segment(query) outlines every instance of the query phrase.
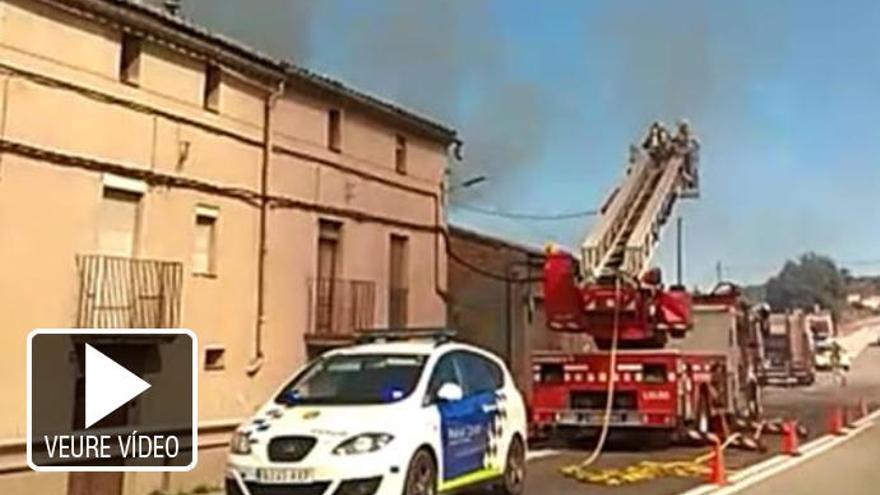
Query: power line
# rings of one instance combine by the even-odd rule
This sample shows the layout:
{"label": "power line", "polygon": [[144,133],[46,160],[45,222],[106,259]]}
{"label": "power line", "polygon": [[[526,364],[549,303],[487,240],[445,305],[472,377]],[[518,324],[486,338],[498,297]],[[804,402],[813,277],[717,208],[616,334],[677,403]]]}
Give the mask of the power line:
{"label": "power line", "polygon": [[512,212],[495,210],[458,202],[452,204],[453,207],[459,209],[487,215],[520,220],[545,221],[563,220],[598,215],[598,210],[587,210],[550,214],[543,214],[520,212]]}
{"label": "power line", "polygon": [[540,282],[544,279],[541,277],[511,277],[507,275],[499,274],[489,270],[480,267],[468,261],[447,247],[447,256],[452,260],[467,269],[484,277],[507,283],[535,283]]}
{"label": "power line", "polygon": [[463,257],[452,250],[451,245],[451,236],[447,230],[440,230],[446,246],[446,251],[448,258],[459,264],[461,266],[477,274],[487,278],[507,283],[535,283],[543,281],[543,277],[512,277],[508,274],[499,274],[476,265],[467,260]]}

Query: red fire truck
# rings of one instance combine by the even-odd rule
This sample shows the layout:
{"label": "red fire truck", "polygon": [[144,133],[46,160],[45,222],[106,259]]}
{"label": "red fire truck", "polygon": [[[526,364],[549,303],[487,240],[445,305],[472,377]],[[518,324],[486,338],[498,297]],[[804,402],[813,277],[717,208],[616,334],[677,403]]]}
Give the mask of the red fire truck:
{"label": "red fire truck", "polygon": [[665,224],[678,198],[698,196],[697,143],[683,124],[673,138],[661,124],[654,124],[640,149],[634,148],[624,179],[600,209],[600,217],[581,248],[580,257],[549,248],[544,268],[544,300],[549,330],[590,334],[597,348],[580,352],[540,352],[533,355],[532,421],[535,428],[589,436],[607,423],[612,428],[644,428],[676,434],[688,426],[706,432],[735,411],[760,409],[753,372],[756,334],[752,313],[742,301],[735,287],[723,285],[711,294],[693,297],[681,287],[664,287],[658,270],[648,266]]}

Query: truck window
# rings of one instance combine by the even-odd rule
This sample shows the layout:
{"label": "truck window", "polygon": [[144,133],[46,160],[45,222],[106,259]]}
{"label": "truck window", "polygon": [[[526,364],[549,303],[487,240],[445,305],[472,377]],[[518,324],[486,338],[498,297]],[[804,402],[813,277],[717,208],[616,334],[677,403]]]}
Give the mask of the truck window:
{"label": "truck window", "polygon": [[667,376],[667,368],[665,364],[659,363],[647,363],[643,365],[643,383],[665,383]]}
{"label": "truck window", "polygon": [[541,383],[562,383],[564,380],[564,371],[563,364],[559,363],[541,363],[539,374]]}

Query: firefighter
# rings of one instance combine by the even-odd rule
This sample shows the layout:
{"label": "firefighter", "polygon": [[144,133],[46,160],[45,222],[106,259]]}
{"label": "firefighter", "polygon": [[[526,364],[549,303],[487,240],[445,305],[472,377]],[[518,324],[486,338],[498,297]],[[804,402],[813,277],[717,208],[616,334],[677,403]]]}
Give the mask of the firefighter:
{"label": "firefighter", "polygon": [[834,377],[834,381],[844,387],[847,385],[847,380],[842,361],[843,348],[837,341],[832,342],[830,361]]}
{"label": "firefighter", "polygon": [[647,151],[649,151],[659,145],[661,137],[662,127],[660,123],[655,121],[656,122],[652,123],[646,136],[642,144],[642,148]]}
{"label": "firefighter", "polygon": [[677,133],[673,139],[673,146],[676,152],[682,155],[684,159],[684,178],[688,189],[695,191],[698,187],[698,154],[699,144],[695,138],[691,135],[688,122],[683,120],[678,123]]}
{"label": "firefighter", "polygon": [[687,154],[691,145],[692,139],[690,135],[688,122],[683,120],[679,122],[676,136],[673,138],[673,142],[680,153]]}
{"label": "firefighter", "polygon": [[658,167],[669,155],[670,147],[670,139],[668,130],[659,122],[655,121],[651,126],[647,135],[642,144],[642,148],[646,150]]}

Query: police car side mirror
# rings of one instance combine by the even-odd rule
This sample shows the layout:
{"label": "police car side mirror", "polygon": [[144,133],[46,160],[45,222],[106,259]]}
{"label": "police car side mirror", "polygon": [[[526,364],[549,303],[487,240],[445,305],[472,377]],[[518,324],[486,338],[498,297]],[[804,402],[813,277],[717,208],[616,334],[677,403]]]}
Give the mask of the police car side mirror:
{"label": "police car side mirror", "polygon": [[461,400],[463,397],[463,391],[460,385],[450,382],[448,382],[441,385],[436,394],[437,399],[442,402],[453,402]]}

